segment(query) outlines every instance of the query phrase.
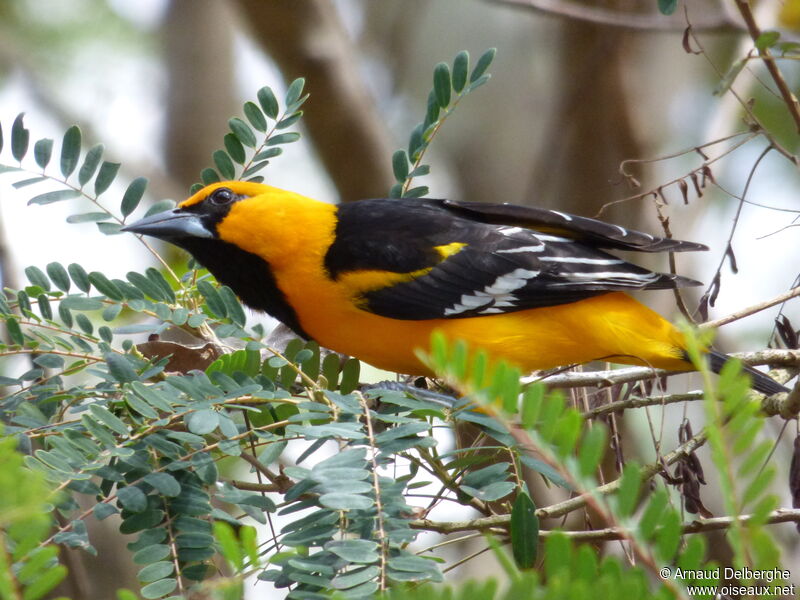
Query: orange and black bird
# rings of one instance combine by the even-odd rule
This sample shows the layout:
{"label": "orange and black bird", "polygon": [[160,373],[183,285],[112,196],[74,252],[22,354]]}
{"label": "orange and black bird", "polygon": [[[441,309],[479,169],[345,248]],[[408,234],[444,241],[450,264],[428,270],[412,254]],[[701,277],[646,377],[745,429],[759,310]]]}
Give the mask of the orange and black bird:
{"label": "orange and black bird", "polygon": [[[526,372],[597,360],[691,371],[682,334],[664,318],[631,297],[627,292],[699,285],[696,281],[676,275],[653,272],[608,253],[614,250],[647,252],[707,250],[703,244],[657,237],[593,219],[540,208],[431,199],[370,199],[335,206],[260,183],[229,181],[206,186],[172,210],[153,215],[127,226],[124,230],[164,239],[188,251],[222,283],[230,287],[248,307],[269,313],[302,336],[328,348],[398,373],[431,375],[415,351],[428,345],[432,332],[439,330],[450,340],[465,340],[471,349],[482,348],[494,359],[506,359]],[[788,390],[761,372],[748,368],[755,389],[769,395]],[[718,372],[728,357],[712,349],[708,352],[711,368]]]}

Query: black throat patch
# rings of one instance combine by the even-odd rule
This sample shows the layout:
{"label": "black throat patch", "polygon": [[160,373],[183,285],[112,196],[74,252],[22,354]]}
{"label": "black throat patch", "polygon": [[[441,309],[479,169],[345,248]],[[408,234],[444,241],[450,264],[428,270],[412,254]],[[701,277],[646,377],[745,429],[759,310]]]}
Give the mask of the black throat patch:
{"label": "black throat patch", "polygon": [[231,288],[249,308],[265,312],[282,322],[303,338],[312,339],[303,329],[294,310],[279,287],[268,263],[257,255],[247,252],[232,244],[218,239],[184,238],[172,242],[188,251],[196,260],[210,271],[219,282]]}

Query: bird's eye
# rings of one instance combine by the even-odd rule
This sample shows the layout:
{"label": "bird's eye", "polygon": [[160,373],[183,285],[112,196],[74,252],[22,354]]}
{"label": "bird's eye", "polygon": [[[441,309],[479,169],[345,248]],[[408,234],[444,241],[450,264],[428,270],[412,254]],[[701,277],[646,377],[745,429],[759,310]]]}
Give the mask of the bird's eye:
{"label": "bird's eye", "polygon": [[219,206],[225,205],[231,203],[235,199],[235,195],[231,189],[227,188],[217,188],[209,197],[209,201],[213,204]]}

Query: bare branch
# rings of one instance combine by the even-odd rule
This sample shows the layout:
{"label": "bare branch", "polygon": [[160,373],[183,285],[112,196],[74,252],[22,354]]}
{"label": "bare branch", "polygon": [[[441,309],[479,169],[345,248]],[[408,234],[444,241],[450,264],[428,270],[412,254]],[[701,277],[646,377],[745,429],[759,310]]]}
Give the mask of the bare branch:
{"label": "bare branch", "polygon": [[755,161],[749,172],[734,216],[726,243],[725,250],[722,254],[716,270],[706,291],[700,301],[700,306],[705,308],[697,310],[706,318],[708,304],[714,306],[716,298],[720,290],[720,278],[723,267],[727,259],[732,258],[731,270],[736,272],[732,242],[739,222],[746,197],[754,176],[761,162],[768,154],[773,149],[773,145],[768,145],[761,153]]}
{"label": "bare branch", "polygon": [[[699,328],[717,328],[772,307],[787,301],[793,298],[800,296],[800,286],[797,286],[777,296],[770,300],[742,309],[722,318],[700,324]],[[767,364],[778,364],[777,362]]]}
{"label": "bare branch", "polygon": [[627,400],[613,402],[596,407],[583,413],[582,416],[588,419],[597,417],[630,409],[652,406],[664,406],[670,404],[692,401],[702,400],[704,396],[702,391],[695,391],[686,393],[656,396],[627,398]]}
{"label": "bare branch", "polygon": [[[525,378],[524,383],[530,383],[536,381],[541,381],[553,388],[566,388],[595,386],[602,387],[683,373],[684,372],[669,371],[647,367],[629,367],[625,368],[599,371],[562,373],[544,378],[536,377]],[[733,353],[729,355],[738,359],[743,363],[750,366],[767,365],[790,367],[797,367],[800,363],[800,351],[783,349],[769,349],[761,351]]]}
{"label": "bare branch", "polygon": [[[505,533],[510,521],[510,514],[475,519],[470,521],[446,522],[438,522],[425,519],[411,522],[411,527],[415,529],[422,529],[446,534],[461,531],[490,531],[496,533]],[[576,542],[623,540],[630,538],[630,532],[618,527],[600,529],[584,531],[540,530],[540,536],[544,538],[554,534],[564,535]],[[741,515],[734,517],[718,517],[706,519],[699,519],[682,525],[682,533],[687,534],[729,529],[733,524],[745,525],[753,519],[754,515]],[[800,522],[800,509],[788,509],[782,508],[771,512],[767,518],[766,524],[772,524],[790,522]]]}

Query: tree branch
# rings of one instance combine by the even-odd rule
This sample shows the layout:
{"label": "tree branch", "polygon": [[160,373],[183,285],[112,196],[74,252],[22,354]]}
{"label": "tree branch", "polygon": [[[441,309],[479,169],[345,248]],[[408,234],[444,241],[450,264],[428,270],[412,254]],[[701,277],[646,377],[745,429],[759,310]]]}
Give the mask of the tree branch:
{"label": "tree branch", "polygon": [[[780,93],[794,122],[798,132],[800,132],[800,105],[797,99],[790,89],[775,61],[770,51],[769,47],[757,47],[757,50]],[[744,20],[748,32],[754,43],[758,40],[762,33],[756,22],[749,4],[749,0],[735,0],[736,5],[740,13]]]}
{"label": "tree branch", "polygon": [[[411,522],[410,526],[415,529],[422,529],[446,534],[461,531],[487,531],[505,533],[510,522],[510,514],[475,519],[470,521],[446,522],[438,522],[425,519]],[[582,531],[542,530],[538,534],[544,538],[557,533],[562,534],[576,542],[607,541],[630,539],[630,532],[619,527]],[[753,519],[754,515],[749,514],[732,517],[718,517],[706,519],[698,519],[682,525],[681,529],[683,534],[690,534],[728,529],[734,524],[745,525]],[[783,508],[770,512],[766,520],[766,524],[773,524],[789,522],[800,522],[800,509],[791,509]]]}
{"label": "tree branch", "polygon": [[[569,372],[561,373],[547,377],[530,377],[525,379],[525,384],[540,380],[551,388],[596,387],[608,387],[613,385],[684,373],[679,371],[669,371],[647,367],[627,367],[618,369],[584,372]],[[731,353],[730,356],[738,359],[744,364],[752,366],[767,365],[789,367],[800,367],[800,350],[774,349],[767,349],[763,351]]]}
{"label": "tree branch", "polygon": [[708,321],[698,326],[702,329],[707,328],[717,328],[730,323],[752,315],[776,305],[780,304],[796,297],[800,296],[800,286],[791,289],[767,301],[748,307],[719,319]]}
{"label": "tree branch", "polygon": [[598,406],[583,413],[582,416],[587,419],[593,418],[630,409],[652,406],[662,406],[675,403],[702,400],[704,396],[702,391],[695,391],[686,393],[656,396],[630,398],[626,400],[613,402]]}

